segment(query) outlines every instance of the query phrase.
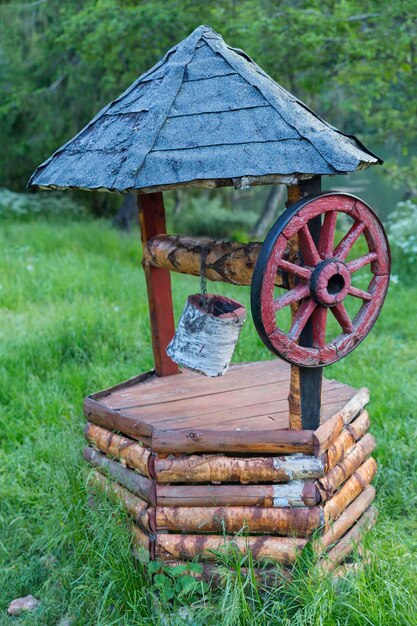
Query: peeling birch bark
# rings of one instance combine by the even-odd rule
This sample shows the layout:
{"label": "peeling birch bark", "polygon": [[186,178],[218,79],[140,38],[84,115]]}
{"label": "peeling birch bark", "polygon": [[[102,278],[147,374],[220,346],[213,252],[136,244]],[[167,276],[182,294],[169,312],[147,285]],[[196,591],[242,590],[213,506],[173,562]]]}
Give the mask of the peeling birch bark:
{"label": "peeling birch bark", "polygon": [[101,452],[120,461],[121,463],[138,470],[144,476],[150,477],[149,466],[150,452],[145,448],[133,440],[91,423],[87,423],[85,430],[85,436],[88,442]]}
{"label": "peeling birch bark", "polygon": [[[262,244],[255,242],[244,244],[235,242],[214,240],[203,237],[194,237],[163,235],[157,235],[148,240],[144,249],[143,261],[155,267],[185,274],[199,276],[201,265],[203,248],[208,251],[205,260],[205,276],[212,281],[221,281],[232,284],[241,285],[251,285],[253,272]],[[282,271],[278,269],[275,284],[280,287],[287,287],[287,282]]]}
{"label": "peeling birch bark", "polygon": [[324,504],[325,528],[326,532],[330,527],[332,522],[338,518],[343,511],[371,482],[377,471],[377,462],[371,457],[363,463],[331,498]]}
{"label": "peeling birch bark", "polygon": [[271,508],[236,506],[228,506],[226,507],[157,507],[155,513],[155,530],[186,533],[219,532],[231,533],[235,534],[246,528],[251,534],[256,533],[302,537],[308,537],[323,524],[324,518],[322,507],[297,507]]}
{"label": "peeling birch bark", "polygon": [[177,457],[172,455],[163,459],[155,457],[155,473],[157,482],[161,483],[210,482],[239,482],[243,484],[263,482],[286,482],[292,480],[318,478],[324,476],[324,464],[323,459],[300,454],[271,457],[233,457],[221,455],[193,455]]}
{"label": "peeling birch bark", "polygon": [[330,498],[337,488],[351,476],[362,464],[375,448],[376,443],[374,437],[368,433],[357,443],[352,447],[346,456],[337,464],[322,478],[317,481],[323,500]]}
{"label": "peeling birch bark", "polygon": [[228,368],[243,325],[246,317],[246,310],[240,303],[222,296],[207,295],[207,302],[205,306],[202,305],[202,296],[198,294],[189,297],[179,321],[175,335],[167,348],[167,353],[174,362],[182,365],[193,371],[212,377],[224,375]]}

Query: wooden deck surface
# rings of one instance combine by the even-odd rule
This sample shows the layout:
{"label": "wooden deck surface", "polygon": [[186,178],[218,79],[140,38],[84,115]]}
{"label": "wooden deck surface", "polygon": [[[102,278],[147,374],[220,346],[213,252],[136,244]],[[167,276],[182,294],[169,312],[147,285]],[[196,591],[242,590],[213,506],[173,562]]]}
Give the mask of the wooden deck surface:
{"label": "wooden deck surface", "polygon": [[[196,428],[221,432],[288,430],[289,424],[288,401],[290,366],[282,360],[267,361],[232,365],[224,377],[210,378],[182,369],[180,374],[159,378],[153,375],[143,376],[91,396],[104,412],[113,412],[136,425],[143,424],[144,428],[143,435],[150,435],[153,429],[160,431],[178,431]],[[337,381],[324,379],[322,411],[323,420],[328,419],[352,397],[356,390]]]}

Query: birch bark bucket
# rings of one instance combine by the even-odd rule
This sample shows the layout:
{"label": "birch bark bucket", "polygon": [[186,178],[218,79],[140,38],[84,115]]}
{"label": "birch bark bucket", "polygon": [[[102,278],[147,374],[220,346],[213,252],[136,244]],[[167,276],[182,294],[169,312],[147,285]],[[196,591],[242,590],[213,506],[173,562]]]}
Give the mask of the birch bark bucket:
{"label": "birch bark bucket", "polygon": [[177,330],[174,337],[167,348],[167,354],[175,362],[193,371],[212,377],[224,375],[228,368],[243,325],[246,317],[245,307],[238,302],[227,297],[209,294],[204,298],[199,293],[188,297],[187,302],[179,321]]}

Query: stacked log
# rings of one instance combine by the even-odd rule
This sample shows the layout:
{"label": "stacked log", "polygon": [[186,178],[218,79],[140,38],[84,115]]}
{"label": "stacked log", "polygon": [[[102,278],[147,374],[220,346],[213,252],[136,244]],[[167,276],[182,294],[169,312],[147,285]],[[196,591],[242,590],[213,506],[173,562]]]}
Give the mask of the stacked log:
{"label": "stacked log", "polygon": [[323,570],[333,571],[360,540],[362,533],[375,522],[376,513],[372,505],[375,495],[371,482],[376,473],[377,465],[371,454],[376,442],[369,432],[369,416],[365,408],[369,398],[368,390],[360,390],[345,406],[313,433],[314,451],[295,439],[280,437],[276,453],[246,452],[213,453],[199,452],[192,441],[188,451],[176,449],[170,452],[166,445],[156,449],[134,440],[125,433],[112,431],[96,424],[87,423],[85,433],[89,446],[84,449],[84,459],[94,468],[89,480],[90,487],[103,493],[121,506],[132,521],[132,532],[135,545],[148,550],[151,557],[167,564],[184,564],[198,557],[205,563],[202,576],[214,573],[211,564],[217,552],[231,545],[243,555],[249,550],[256,560],[270,559],[289,568],[311,538]]}

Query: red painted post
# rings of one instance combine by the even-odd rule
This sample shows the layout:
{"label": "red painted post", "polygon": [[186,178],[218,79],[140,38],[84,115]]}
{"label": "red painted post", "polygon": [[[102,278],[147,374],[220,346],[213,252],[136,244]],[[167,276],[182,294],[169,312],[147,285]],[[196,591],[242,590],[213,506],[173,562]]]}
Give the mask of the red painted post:
{"label": "red painted post", "polygon": [[[143,266],[145,273],[149,306],[152,343],[155,367],[155,371],[158,376],[177,374],[179,370],[177,365],[166,355],[166,347],[174,335],[175,331],[172,298],[170,274],[168,270],[156,268],[144,262]],[[162,192],[138,195],[137,199],[141,231],[142,245],[146,245],[147,240],[154,236],[166,233],[165,211]]]}

